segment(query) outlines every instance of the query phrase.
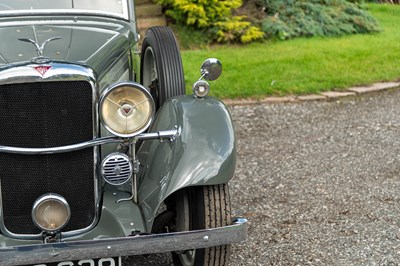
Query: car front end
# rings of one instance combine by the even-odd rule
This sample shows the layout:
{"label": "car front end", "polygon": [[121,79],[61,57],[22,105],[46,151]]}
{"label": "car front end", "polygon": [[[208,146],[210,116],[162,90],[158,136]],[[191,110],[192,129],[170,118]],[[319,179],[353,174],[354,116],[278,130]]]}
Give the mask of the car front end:
{"label": "car front end", "polygon": [[[197,83],[197,95],[177,95],[159,103],[148,85],[140,82],[138,39],[132,1],[116,1],[110,8],[107,3],[99,10],[94,11],[85,5],[67,9],[53,8],[39,9],[18,7],[23,2],[1,1],[0,10],[0,34],[4,40],[0,45],[0,145],[0,265],[45,265],[52,262],[69,263],[64,265],[85,265],[91,258],[118,264],[120,256],[200,249],[240,242],[246,238],[246,220],[236,219],[212,228],[187,228],[183,230],[153,232],[159,221],[159,210],[165,201],[169,204],[178,191],[195,186],[211,186],[228,182],[233,175],[235,159],[235,143],[232,123],[227,108],[219,101],[203,93],[208,84],[204,81]],[[203,150],[210,158],[203,160],[192,160],[197,148]],[[211,123],[202,120],[201,114],[212,112],[218,119]],[[173,208],[171,218],[160,227],[165,227],[177,218]],[[43,1],[42,5],[51,5],[49,1]],[[207,132],[203,132],[205,126],[211,129]],[[69,5],[72,1],[60,4]],[[204,146],[206,139],[210,144]]]}

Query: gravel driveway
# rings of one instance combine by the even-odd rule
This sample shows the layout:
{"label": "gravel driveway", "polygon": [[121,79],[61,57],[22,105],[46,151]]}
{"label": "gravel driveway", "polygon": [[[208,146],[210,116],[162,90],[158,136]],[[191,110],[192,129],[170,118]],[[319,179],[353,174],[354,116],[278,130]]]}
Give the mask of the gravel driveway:
{"label": "gravel driveway", "polygon": [[[400,261],[400,177],[400,90],[330,101],[231,107],[231,112],[236,124],[238,144],[238,164],[235,178],[230,184],[234,214],[249,219],[249,237],[247,243],[232,246],[231,265],[398,265]],[[151,255],[139,264],[166,265],[171,263],[170,255]]]}

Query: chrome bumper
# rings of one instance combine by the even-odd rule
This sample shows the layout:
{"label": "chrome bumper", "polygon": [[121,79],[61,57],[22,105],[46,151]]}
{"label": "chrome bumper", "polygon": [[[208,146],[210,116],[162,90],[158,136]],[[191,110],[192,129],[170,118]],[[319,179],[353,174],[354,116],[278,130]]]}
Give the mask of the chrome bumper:
{"label": "chrome bumper", "polygon": [[247,236],[247,220],[240,218],[235,220],[233,225],[211,229],[182,232],[148,235],[135,236],[120,238],[78,241],[43,244],[29,245],[0,248],[0,259],[1,265],[23,265],[88,259],[113,257],[157,253],[204,248],[228,244],[237,243],[246,240]]}

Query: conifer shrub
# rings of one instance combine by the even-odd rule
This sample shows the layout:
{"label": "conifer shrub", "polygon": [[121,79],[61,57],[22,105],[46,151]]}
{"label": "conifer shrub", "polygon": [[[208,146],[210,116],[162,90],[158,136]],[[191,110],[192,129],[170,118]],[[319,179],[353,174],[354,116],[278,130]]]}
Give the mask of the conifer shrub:
{"label": "conifer shrub", "polygon": [[264,38],[264,32],[257,26],[248,21],[245,16],[234,16],[232,11],[242,5],[242,0],[233,0],[229,1],[219,0],[204,0],[200,1],[196,0],[156,0],[154,1],[164,6],[166,15],[170,17],[178,24],[189,26],[206,32],[213,41],[222,42],[237,42],[246,43]]}
{"label": "conifer shrub", "polygon": [[283,40],[298,37],[325,36],[338,36],[347,34],[366,33],[380,31],[380,28],[376,20],[358,4],[343,0],[260,0],[265,8],[266,16],[262,23],[262,28],[265,33],[267,38],[277,38]]}

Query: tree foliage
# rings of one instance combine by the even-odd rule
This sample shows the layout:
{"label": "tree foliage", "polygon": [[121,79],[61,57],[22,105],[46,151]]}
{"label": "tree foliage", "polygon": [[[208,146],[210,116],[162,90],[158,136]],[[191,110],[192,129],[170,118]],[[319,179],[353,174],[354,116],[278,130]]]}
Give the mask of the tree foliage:
{"label": "tree foliage", "polygon": [[163,5],[166,9],[166,14],[175,20],[178,24],[191,26],[208,32],[213,40],[220,42],[240,42],[245,43],[264,38],[264,34],[259,27],[253,25],[243,16],[233,16],[232,11],[242,5],[242,0],[233,0],[229,1],[219,0],[155,0],[155,2]]}
{"label": "tree foliage", "polygon": [[268,38],[288,39],[298,37],[325,36],[336,36],[348,34],[376,32],[380,30],[377,21],[366,11],[362,9],[359,5],[343,0],[261,0],[265,8],[266,16],[262,24],[262,28]]}

